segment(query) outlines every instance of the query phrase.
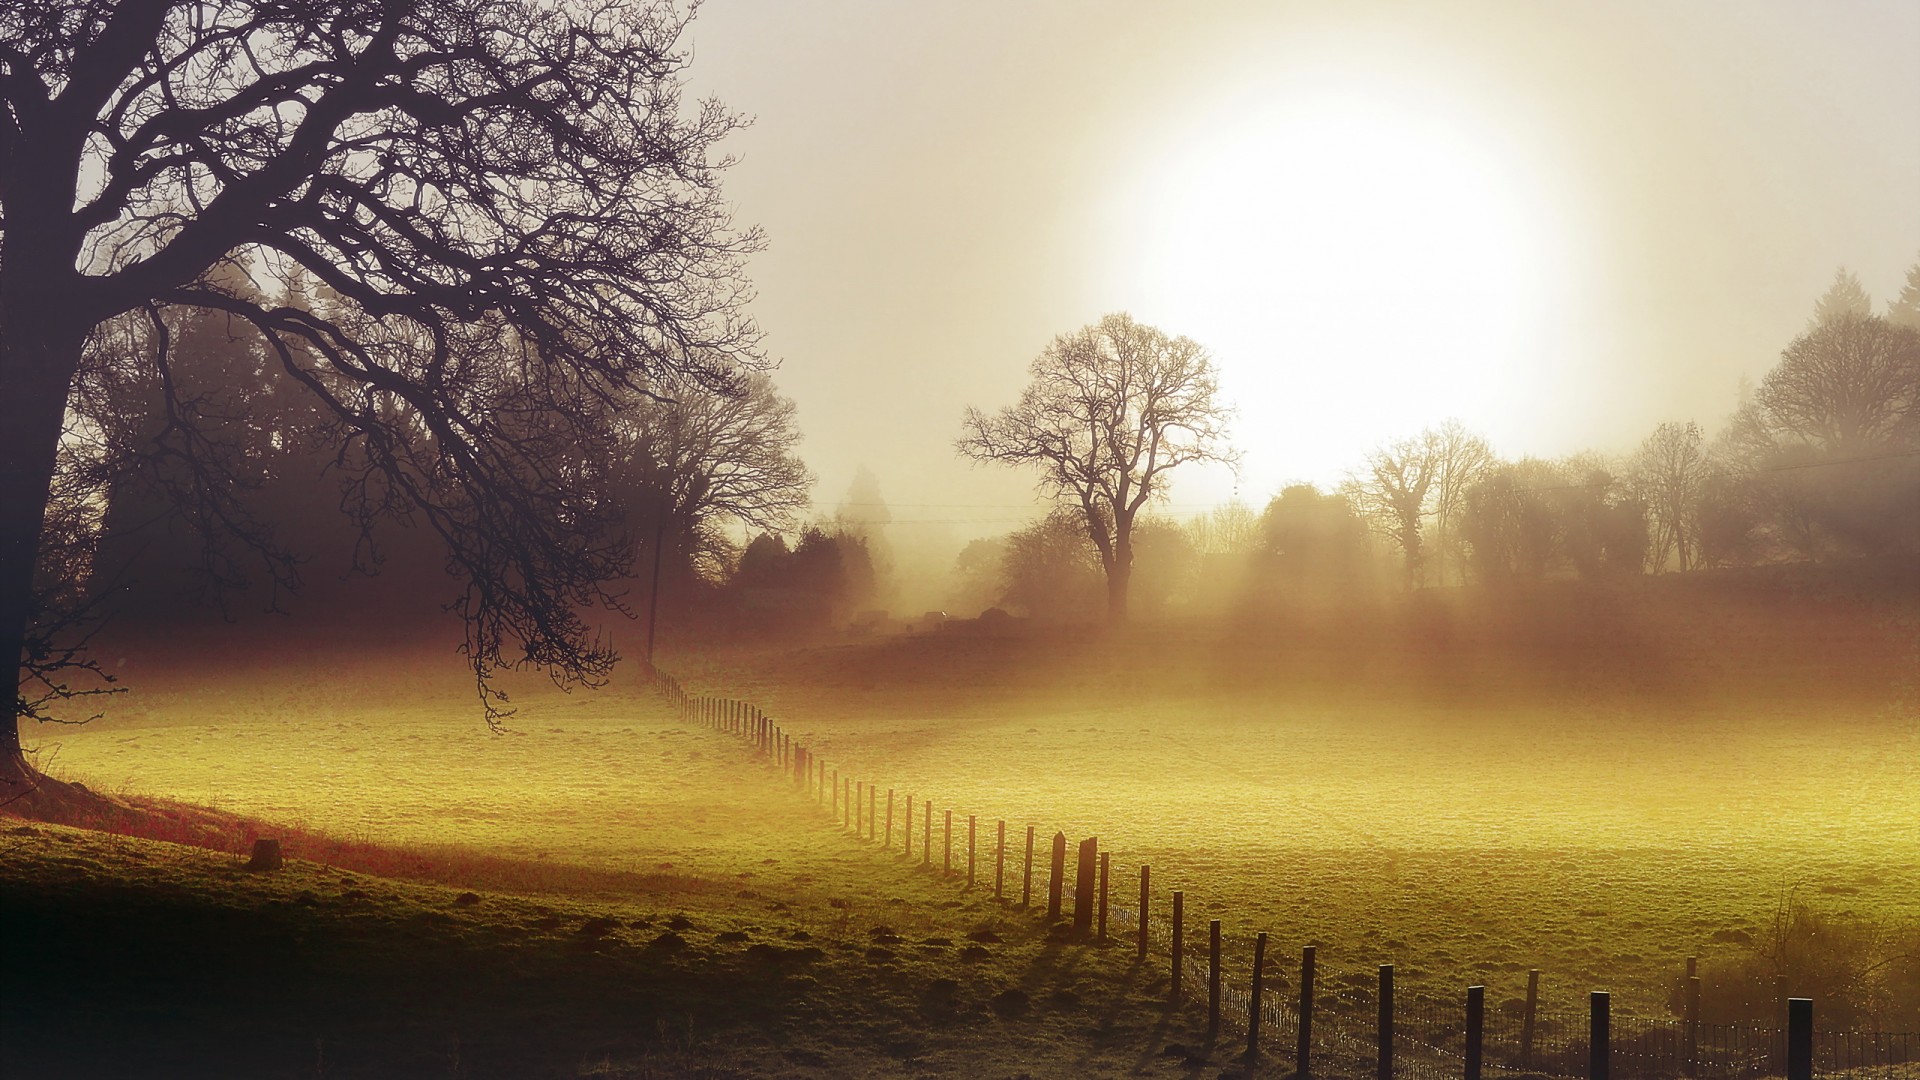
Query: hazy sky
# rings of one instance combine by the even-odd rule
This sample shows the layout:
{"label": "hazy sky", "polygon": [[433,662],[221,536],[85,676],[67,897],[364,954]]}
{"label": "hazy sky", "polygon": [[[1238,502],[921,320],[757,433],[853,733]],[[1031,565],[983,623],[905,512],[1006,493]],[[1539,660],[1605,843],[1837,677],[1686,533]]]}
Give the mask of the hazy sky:
{"label": "hazy sky", "polygon": [[[1629,448],[1660,420],[1691,417],[1712,429],[1733,406],[1741,378],[1764,375],[1842,263],[1883,303],[1920,251],[1920,2],[1361,4],[709,0],[693,29],[693,85],[756,119],[731,145],[742,160],[727,181],[741,220],[764,226],[771,244],[752,268],[779,385],[798,402],[820,505],[829,513],[862,464],[873,470],[896,515],[954,543],[1031,517],[1031,477],[961,462],[951,451],[963,407],[1010,404],[1049,338],[1119,310],[1207,345],[1221,367],[1245,461],[1238,493],[1256,508],[1287,480],[1335,481],[1374,444],[1456,416],[1511,456]],[[1232,494],[1231,476],[1195,474],[1174,491],[1175,512]]]}

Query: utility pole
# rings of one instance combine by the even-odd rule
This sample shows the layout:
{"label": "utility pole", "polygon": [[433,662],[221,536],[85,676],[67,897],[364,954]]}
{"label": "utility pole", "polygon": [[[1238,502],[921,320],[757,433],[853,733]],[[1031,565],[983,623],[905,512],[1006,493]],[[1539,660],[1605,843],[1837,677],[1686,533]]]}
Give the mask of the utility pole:
{"label": "utility pole", "polygon": [[663,490],[657,497],[656,510],[656,525],[653,546],[653,559],[647,628],[646,659],[649,669],[653,669],[655,639],[662,559],[662,550],[666,518],[667,502],[666,494]]}

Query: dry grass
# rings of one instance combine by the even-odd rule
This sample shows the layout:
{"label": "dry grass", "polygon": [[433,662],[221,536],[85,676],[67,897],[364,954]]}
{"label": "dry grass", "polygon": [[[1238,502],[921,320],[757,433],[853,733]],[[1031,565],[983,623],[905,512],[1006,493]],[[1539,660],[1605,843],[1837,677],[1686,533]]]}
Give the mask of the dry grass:
{"label": "dry grass", "polygon": [[[1808,589],[1773,604],[1738,589],[1717,598],[1658,593],[1508,601],[1462,598],[1340,622],[1171,628],[1120,639],[1073,633],[993,639],[958,634],[767,655],[681,655],[668,662],[692,686],[754,699],[844,773],[981,817],[983,839],[995,820],[1102,837],[1130,899],[1137,865],[1154,865],[1157,902],[1183,887],[1192,927],[1220,917],[1233,935],[1271,931],[1279,957],[1318,943],[1324,986],[1363,985],[1379,962],[1395,961],[1407,992],[1454,997],[1467,982],[1486,983],[1496,1003],[1519,995],[1528,968],[1543,968],[1548,1008],[1571,1011],[1590,988],[1613,989],[1622,1008],[1658,1014],[1686,955],[1727,970],[1750,959],[1788,889],[1833,925],[1920,926],[1915,723],[1904,697],[1915,659],[1911,629],[1885,604]],[[890,918],[884,897],[903,899],[933,937],[994,911],[836,834],[721,739],[669,716],[637,686],[566,696],[526,686],[513,735],[486,734],[452,660],[300,652],[209,670],[156,652],[132,658],[134,693],[94,726],[45,734],[41,755],[59,773],[129,797],[173,797],[280,824],[317,859],[421,878],[622,903],[649,897],[703,910],[741,891],[778,896],[802,925],[851,937]],[[780,1068],[846,1070],[850,1060],[965,1072],[967,1037],[1003,1053],[998,1029],[959,1030],[893,1059],[885,1047],[908,1045],[862,994],[833,992],[822,1008],[834,1035]],[[1165,1031],[1122,1009],[1101,1039],[1113,1071],[1152,1071]],[[1106,974],[1102,985],[1138,1011],[1146,982]],[[987,987],[1027,977],[1007,968],[964,992],[984,1019]],[[768,1059],[681,1065],[759,1075]],[[1880,1018],[1892,1027],[1920,1028],[1910,1002]],[[638,1068],[630,1048],[606,1068]]]}

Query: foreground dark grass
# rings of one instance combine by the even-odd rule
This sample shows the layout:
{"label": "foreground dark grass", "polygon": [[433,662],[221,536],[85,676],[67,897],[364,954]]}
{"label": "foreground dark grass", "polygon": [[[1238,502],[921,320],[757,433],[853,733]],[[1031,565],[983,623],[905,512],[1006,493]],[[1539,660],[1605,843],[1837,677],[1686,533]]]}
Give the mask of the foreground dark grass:
{"label": "foreground dark grass", "polygon": [[0,1075],[59,1077],[999,1076],[1184,1075],[1231,1055],[1166,1055],[1167,1045],[1196,1046],[1201,1017],[1164,1010],[1165,973],[1135,966],[1130,947],[1065,942],[1034,916],[880,856],[860,889],[833,888],[803,876],[724,889],[714,880],[660,881],[624,899],[556,893],[521,895],[381,878],[296,860],[274,873],[249,872],[233,853],[13,820],[0,835],[0,953],[7,969],[0,997]]}

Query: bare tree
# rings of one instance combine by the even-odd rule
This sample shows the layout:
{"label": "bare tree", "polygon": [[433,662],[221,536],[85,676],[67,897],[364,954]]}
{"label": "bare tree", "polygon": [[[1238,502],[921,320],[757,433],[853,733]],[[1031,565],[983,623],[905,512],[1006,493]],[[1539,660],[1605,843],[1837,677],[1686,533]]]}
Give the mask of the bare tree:
{"label": "bare tree", "polygon": [[1433,479],[1433,460],[1420,439],[1406,439],[1378,448],[1368,454],[1364,472],[1350,475],[1339,489],[1356,510],[1398,546],[1402,552],[1406,585],[1409,589],[1421,584],[1426,558],[1422,524]]}
{"label": "bare tree", "polygon": [[[455,606],[467,619],[466,651],[490,720],[500,714],[489,676],[501,666],[540,665],[562,679],[599,679],[614,661],[577,614],[624,568],[626,552],[602,541],[609,510],[594,455],[605,449],[613,413],[636,395],[665,396],[662,379],[721,386],[737,368],[760,366],[740,265],[759,237],[734,228],[720,193],[716,143],[739,125],[717,102],[688,107],[681,98],[683,12],[646,0],[551,4],[529,0],[222,0],[67,0],[0,6],[0,454],[0,653],[19,658],[64,416],[89,335],[127,312],[152,326],[152,375],[167,394],[168,308],[222,311],[260,333],[274,361],[334,418],[341,465],[360,511],[412,516],[441,538],[465,587]],[[272,276],[311,275],[331,300],[326,308],[259,300],[219,286],[219,266]],[[0,731],[0,772],[16,786],[36,781],[19,748],[17,696]],[[211,468],[194,473],[194,495],[216,500],[227,478]],[[191,410],[171,410],[191,447]]]}
{"label": "bare tree", "polygon": [[793,451],[801,436],[791,400],[780,395],[767,375],[756,374],[743,380],[737,391],[719,392],[690,388],[671,401],[640,401],[622,415],[616,425],[616,484],[629,523],[644,544],[658,543],[685,568],[709,580],[718,581],[726,574],[727,532],[735,525],[758,531],[782,531],[792,526],[794,514],[806,506],[812,475]]}
{"label": "bare tree", "polygon": [[1433,520],[1440,575],[1444,583],[1447,562],[1452,561],[1456,581],[1465,581],[1467,555],[1461,527],[1468,491],[1492,472],[1499,463],[1486,440],[1466,429],[1459,421],[1450,419],[1440,426],[1422,433],[1420,441],[1431,462],[1430,511]]}
{"label": "bare tree", "polygon": [[[1372,451],[1363,472],[1350,476],[1341,489],[1358,512],[1370,520],[1402,550],[1409,587],[1424,583],[1429,575],[1430,548],[1437,552],[1439,578],[1446,579],[1446,560],[1453,559],[1456,572],[1464,578],[1465,556],[1461,526],[1468,491],[1498,464],[1487,442],[1453,419],[1440,425]],[[1431,538],[1423,524],[1428,517],[1434,520]]]}
{"label": "bare tree", "polygon": [[1225,444],[1229,409],[1218,400],[1217,374],[1203,347],[1185,337],[1170,337],[1123,314],[1112,314],[1096,324],[1055,339],[1029,367],[1033,378],[1017,403],[991,416],[969,407],[957,451],[976,460],[1038,467],[1043,491],[1076,507],[1098,552],[1106,581],[1109,620],[1125,621],[1134,559],[1134,527],[1143,508],[1163,494],[1170,471],[1188,463],[1210,461],[1237,464],[1236,454]]}
{"label": "bare tree", "polygon": [[1192,546],[1200,556],[1229,555],[1242,555],[1259,550],[1263,539],[1262,517],[1236,498],[1194,518],[1187,523],[1186,530]]}
{"label": "bare tree", "polygon": [[1854,454],[1874,452],[1895,439],[1913,436],[1920,427],[1920,332],[1876,317],[1843,315],[1824,320],[1794,340],[1783,352],[1781,362],[1764,380],[1755,398],[1775,438],[1825,453]]}
{"label": "bare tree", "polygon": [[1643,443],[1632,462],[1633,484],[1640,499],[1644,501],[1652,527],[1647,556],[1653,570],[1658,571],[1672,562],[1683,573],[1699,562],[1701,545],[1700,515],[1703,490],[1709,477],[1709,461],[1703,438],[1697,423],[1663,422]]}

